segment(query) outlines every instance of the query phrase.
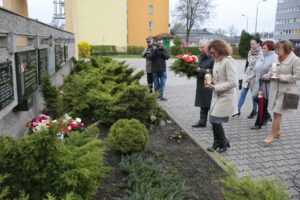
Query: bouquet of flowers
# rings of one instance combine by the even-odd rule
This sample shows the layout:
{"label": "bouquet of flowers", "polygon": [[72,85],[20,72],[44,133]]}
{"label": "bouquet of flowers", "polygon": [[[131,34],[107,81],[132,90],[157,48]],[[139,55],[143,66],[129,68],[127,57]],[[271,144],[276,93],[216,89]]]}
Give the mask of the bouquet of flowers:
{"label": "bouquet of flowers", "polygon": [[67,135],[70,131],[79,130],[83,128],[84,124],[82,123],[80,118],[73,119],[67,114],[66,113],[62,119],[52,120],[49,116],[42,114],[39,115],[39,116],[33,119],[25,125],[29,128],[29,132],[32,133],[39,131],[43,129],[49,129],[50,126],[54,126],[58,131],[57,136],[59,137],[58,138],[62,139],[67,136]]}
{"label": "bouquet of flowers", "polygon": [[193,55],[192,55],[189,53],[184,53],[186,54],[181,54],[177,55],[177,59],[176,60],[171,67],[171,71],[172,70],[176,73],[174,74],[178,74],[181,76],[186,76],[189,78],[196,75],[195,68],[199,67],[198,66],[198,60],[197,56]]}

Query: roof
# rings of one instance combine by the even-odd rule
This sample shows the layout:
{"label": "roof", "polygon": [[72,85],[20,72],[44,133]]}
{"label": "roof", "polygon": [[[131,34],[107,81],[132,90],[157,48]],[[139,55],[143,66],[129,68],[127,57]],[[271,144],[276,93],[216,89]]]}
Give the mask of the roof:
{"label": "roof", "polygon": [[163,33],[159,34],[155,36],[152,37],[154,38],[172,38],[170,39],[174,38],[174,36],[168,33]]}

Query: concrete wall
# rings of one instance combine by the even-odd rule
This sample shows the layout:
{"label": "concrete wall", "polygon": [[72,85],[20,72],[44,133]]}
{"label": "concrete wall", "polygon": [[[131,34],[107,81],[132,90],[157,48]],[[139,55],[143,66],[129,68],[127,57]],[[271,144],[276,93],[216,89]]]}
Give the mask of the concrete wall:
{"label": "concrete wall", "polygon": [[127,25],[126,0],[65,0],[66,26],[67,30],[75,33],[77,43],[82,41],[86,41],[93,45],[114,45],[120,48],[127,46]]}
{"label": "concrete wall", "polygon": [[[128,0],[128,46],[146,46],[145,38],[149,36],[154,36],[163,33],[168,33],[169,15],[169,0]],[[148,9],[151,4],[153,8],[153,12],[152,14],[148,12]],[[153,24],[153,29],[149,29],[148,25],[151,20]]]}
{"label": "concrete wall", "polygon": [[[24,17],[4,9],[0,8],[0,63],[6,62],[7,60],[12,61],[14,93],[14,101],[7,105],[4,109],[0,110],[0,134],[10,135],[18,138],[23,134],[26,129],[25,124],[26,122],[35,117],[43,110],[43,102],[40,85],[38,88],[32,95],[33,105],[29,111],[22,111],[14,112],[13,110],[18,104],[18,102],[16,72],[15,55],[16,53],[30,50],[43,49],[51,49],[55,45],[59,45],[68,46],[68,56],[65,62],[63,62],[60,69],[51,76],[52,81],[55,85],[60,86],[63,84],[63,77],[69,74],[72,67],[70,59],[75,55],[75,45],[74,34],[61,30],[39,22],[35,20]],[[27,41],[27,46],[18,46],[16,41],[20,38]],[[45,39],[46,43],[40,42]]]}

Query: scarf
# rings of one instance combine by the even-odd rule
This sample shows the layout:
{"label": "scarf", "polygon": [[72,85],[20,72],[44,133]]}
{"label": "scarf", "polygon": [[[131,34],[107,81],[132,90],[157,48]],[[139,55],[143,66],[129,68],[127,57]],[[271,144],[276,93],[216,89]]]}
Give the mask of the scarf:
{"label": "scarf", "polygon": [[256,63],[256,62],[261,55],[262,53],[262,49],[260,46],[255,49],[250,49],[249,53],[248,54],[248,59],[249,67],[250,69],[254,68],[254,67]]}
{"label": "scarf", "polygon": [[284,54],[286,55],[278,56],[278,59],[281,64],[288,56],[288,54]]}

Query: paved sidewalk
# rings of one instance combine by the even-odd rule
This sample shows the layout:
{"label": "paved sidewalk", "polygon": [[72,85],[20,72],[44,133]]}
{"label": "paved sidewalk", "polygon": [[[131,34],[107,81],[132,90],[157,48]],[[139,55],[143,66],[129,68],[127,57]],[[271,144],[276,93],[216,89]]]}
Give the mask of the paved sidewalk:
{"label": "paved sidewalk", "polygon": [[[226,160],[233,163],[237,169],[240,176],[248,172],[256,176],[263,176],[271,178],[278,176],[284,181],[288,193],[293,200],[300,199],[300,192],[293,183],[293,177],[300,169],[300,111],[298,110],[293,114],[283,116],[283,122],[281,127],[282,135],[279,139],[276,139],[272,145],[264,145],[263,140],[271,128],[271,123],[259,130],[249,130],[254,123],[255,119],[248,119],[247,116],[251,110],[251,101],[249,93],[239,118],[232,118],[229,123],[224,124],[226,134],[230,141],[231,147],[227,152],[223,154]],[[190,136],[197,141],[197,143],[205,149],[213,144],[211,125],[205,128],[193,128],[190,126],[199,119],[200,109],[194,106],[196,86],[196,80],[192,78],[188,80],[182,77],[176,77],[173,72],[168,71],[168,79],[165,93],[168,100],[167,102],[160,102],[161,106],[165,108],[169,113]],[[144,61],[138,59],[126,61],[141,70],[144,65]],[[238,61],[239,76],[242,76],[245,61]],[[296,180],[300,185],[300,179]],[[173,61],[168,61],[169,64]]]}

